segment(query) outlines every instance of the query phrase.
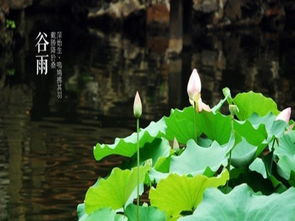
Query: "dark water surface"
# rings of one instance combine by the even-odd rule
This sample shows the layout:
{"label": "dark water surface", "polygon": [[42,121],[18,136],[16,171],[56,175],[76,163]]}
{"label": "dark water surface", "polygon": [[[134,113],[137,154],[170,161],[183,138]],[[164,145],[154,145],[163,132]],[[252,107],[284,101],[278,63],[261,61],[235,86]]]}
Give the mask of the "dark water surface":
{"label": "dark water surface", "polygon": [[[222,96],[221,89],[227,85],[234,93],[251,90],[261,92],[277,101],[281,109],[287,106],[295,107],[295,68],[294,64],[295,50],[295,32],[291,30],[278,32],[263,32],[258,29],[210,33],[201,35],[194,35],[191,48],[185,50],[181,56],[172,58],[167,55],[168,38],[166,32],[155,35],[146,34],[145,38],[140,38],[134,33],[104,33],[92,28],[76,25],[68,19],[58,16],[49,18],[35,15],[27,18],[21,26],[25,33],[20,44],[15,45],[15,51],[0,51],[1,69],[0,92],[0,220],[76,220],[76,206],[83,201],[87,188],[94,183],[98,176],[105,176],[115,166],[119,164],[121,158],[112,157],[100,162],[95,162],[92,155],[92,147],[98,142],[110,143],[118,136],[126,136],[133,131],[135,122],[132,116],[133,98],[137,89],[140,91],[144,107],[144,126],[151,120],[157,120],[164,114],[168,114],[171,107],[181,108],[188,105],[186,90],[186,84],[193,67],[197,67],[201,77],[203,86],[202,96],[205,102],[211,105],[215,105]],[[53,71],[46,76],[35,76],[35,56],[34,39],[39,31],[63,31],[63,99],[58,101],[56,91],[56,77]]]}

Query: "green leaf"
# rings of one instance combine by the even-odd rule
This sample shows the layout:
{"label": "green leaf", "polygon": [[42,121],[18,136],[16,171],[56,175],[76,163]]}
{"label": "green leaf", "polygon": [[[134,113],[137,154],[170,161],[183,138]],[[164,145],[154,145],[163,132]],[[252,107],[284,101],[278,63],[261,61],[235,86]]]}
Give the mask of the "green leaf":
{"label": "green leaf", "polygon": [[[125,138],[116,138],[114,144],[96,144],[96,145],[93,150],[93,153],[96,160],[100,160],[105,157],[110,155],[115,154],[123,156],[130,157],[136,153],[137,149],[137,135],[138,134],[134,133],[133,134]],[[151,122],[149,126],[144,129],[141,129],[139,133],[139,144],[140,148],[144,147],[145,144],[153,142],[156,138],[161,138],[165,132],[166,128],[165,120],[163,118],[157,122]]]}
{"label": "green leaf", "polygon": [[238,114],[237,112],[237,117],[241,120],[245,120],[249,118],[253,113],[257,113],[259,116],[263,116],[271,112],[277,115],[279,112],[277,108],[277,104],[270,98],[266,97],[260,93],[256,93],[252,91],[249,92],[237,94],[233,100],[234,103],[238,106],[239,110]]}
{"label": "green leaf", "polygon": [[78,204],[77,209],[77,213],[79,220],[80,221],[84,221],[86,220],[88,216],[85,211],[85,205],[83,202],[82,204]]}
{"label": "green leaf", "polygon": [[[144,145],[144,147],[140,149],[140,164],[142,164],[147,160],[151,159],[152,161],[152,165],[154,166],[160,159],[168,157],[170,154],[171,147],[170,147],[169,143],[166,139],[162,138],[160,139],[156,138],[152,143],[148,143]],[[136,154],[133,155],[131,159],[127,160],[122,166],[122,168],[131,168],[137,165],[137,158]]]}
{"label": "green leaf", "polygon": [[192,175],[201,174],[209,167],[211,170],[216,172],[222,164],[226,168],[228,161],[227,156],[227,152],[231,149],[234,143],[234,140],[223,146],[221,146],[216,142],[214,140],[210,147],[206,148],[201,147],[196,144],[194,140],[190,140],[187,142],[187,146],[183,153],[179,156],[172,156],[170,166],[170,173],[185,174],[190,174]]}
{"label": "green leaf", "polygon": [[[165,213],[154,207],[140,206],[139,209],[140,221],[166,221],[166,218]],[[137,221],[137,206],[133,204],[131,204],[126,208],[125,213],[125,214],[128,218],[128,221]]]}
{"label": "green leaf", "polygon": [[140,156],[143,160],[152,159],[152,164],[153,166],[157,163],[158,159],[164,157],[168,157],[170,154],[171,147],[170,146],[168,140],[167,140],[163,138],[162,139],[158,139],[154,142],[150,144],[147,144],[147,147],[142,149],[141,153],[140,151]]}
{"label": "green leaf", "polygon": [[195,138],[195,136],[199,136],[201,134],[201,130],[199,126],[196,127],[197,130],[195,132],[194,125],[194,114],[195,110],[191,107],[187,107],[182,110],[174,109],[171,110],[171,112],[170,116],[165,118],[166,123],[167,125],[166,136],[169,140],[173,140],[175,136],[178,142],[185,144],[189,139]]}
{"label": "green leaf", "polygon": [[232,120],[230,116],[226,116],[219,113],[213,114],[215,113],[209,112],[204,111],[199,114],[200,116],[200,120],[202,128],[202,133],[204,133],[209,139],[217,141],[221,145],[226,143],[229,142],[231,136],[232,130],[231,122]]}
{"label": "green leaf", "polygon": [[264,125],[266,129],[268,136],[268,140],[270,140],[274,137],[278,138],[281,137],[288,126],[288,124],[284,121],[280,120],[276,120],[276,116],[272,113],[270,113],[262,117],[255,113],[248,119],[251,124],[252,124],[254,128],[258,128],[260,125]]}
{"label": "green leaf", "polygon": [[[197,138],[199,136],[203,133],[209,138],[216,141],[221,144],[224,144],[228,142],[231,134],[231,119],[229,116],[225,116],[219,113],[213,114],[215,113],[203,111],[195,113],[194,107],[188,107],[181,110],[176,109],[171,111],[171,115],[165,119],[167,126],[166,136],[169,140],[173,140],[175,136],[175,138],[181,143],[185,144],[188,140]],[[194,122],[196,122],[196,130],[195,132]],[[195,114],[195,119],[193,118]]]}
{"label": "green leaf", "polygon": [[228,194],[223,194],[219,189],[210,189],[205,192],[203,201],[202,202],[195,211],[193,215],[179,219],[179,221],[217,221],[224,220],[231,221],[229,220],[248,221],[275,221],[280,220],[289,221],[294,220],[295,214],[295,188],[291,188],[281,194],[274,193],[268,196],[256,194],[245,184],[241,185],[236,187]]}
{"label": "green leaf", "polygon": [[278,166],[278,172],[281,176],[287,180],[291,179],[290,178],[291,171],[295,171],[295,131],[292,131],[284,135],[278,140],[278,144],[275,145],[275,149],[274,154],[279,157]]}
{"label": "green leaf", "polygon": [[169,169],[171,160],[171,156],[167,156],[169,157],[163,157],[159,158],[155,165],[154,166],[154,167],[157,171],[165,173],[165,172],[169,172]]}
{"label": "green leaf", "polygon": [[211,146],[213,141],[210,139],[206,138],[198,137],[197,144],[202,147],[206,148]]}
{"label": "green leaf", "polygon": [[151,170],[149,172],[149,176],[150,180],[155,181],[157,183],[161,180],[166,178],[171,174],[168,172],[164,171],[164,172],[156,170],[155,168],[151,168]]}
{"label": "green leaf", "polygon": [[231,163],[236,167],[240,167],[247,166],[254,158],[255,154],[257,150],[257,147],[248,143],[245,138],[242,138],[242,141],[240,142],[233,148],[232,153]]}
{"label": "green leaf", "polygon": [[291,173],[289,181],[290,185],[293,185],[291,186],[295,187],[295,171],[291,171]]}
{"label": "green leaf", "polygon": [[235,132],[246,139],[250,144],[254,145],[258,145],[260,144],[267,139],[267,134],[265,126],[262,124],[258,126],[258,128],[253,127],[253,125],[249,122],[251,121],[236,121],[235,119],[234,124],[234,126]]}
{"label": "green leaf", "polygon": [[[122,170],[118,168],[114,168],[110,176],[106,179],[100,179],[97,184],[89,188],[86,194],[85,201],[85,206],[87,214],[89,214],[101,208],[108,208],[117,209],[124,208],[128,202],[136,197],[135,192],[137,184],[137,167],[130,170]],[[149,169],[149,166],[139,167],[140,178],[139,179],[140,185],[144,182],[146,174]]]}
{"label": "green leaf", "polygon": [[211,177],[209,178],[203,175],[199,175],[192,177],[182,176],[175,174],[170,174],[167,178],[160,181],[157,186],[155,190],[153,187],[150,191],[149,196],[151,203],[151,205],[156,207],[163,211],[165,211],[167,216],[170,218],[174,217],[175,218],[179,217],[182,211],[193,211],[198,205],[202,200],[204,192],[206,188],[215,187],[219,186],[224,185],[229,178],[229,174],[227,170],[223,170],[225,171],[218,177]]}
{"label": "green leaf", "polygon": [[94,212],[89,215],[85,213],[85,205],[83,204],[79,204],[77,208],[78,218],[79,216],[79,221],[98,221],[96,220],[103,221],[127,221],[127,217],[118,214],[117,215],[115,211],[109,208],[105,208],[98,210]]}
{"label": "green leaf", "polygon": [[265,165],[261,158],[256,158],[251,164],[249,167],[250,170],[253,171],[254,171],[262,175],[265,180],[267,177],[267,173]]}
{"label": "green leaf", "polygon": [[254,128],[252,124],[247,120],[248,121],[236,121],[235,119],[234,124],[234,130],[236,137],[237,141],[243,137],[245,138],[248,143],[252,145],[257,146],[257,150],[255,156],[256,156],[260,155],[267,145],[268,144],[267,139],[267,134],[265,126],[262,123],[258,128]]}

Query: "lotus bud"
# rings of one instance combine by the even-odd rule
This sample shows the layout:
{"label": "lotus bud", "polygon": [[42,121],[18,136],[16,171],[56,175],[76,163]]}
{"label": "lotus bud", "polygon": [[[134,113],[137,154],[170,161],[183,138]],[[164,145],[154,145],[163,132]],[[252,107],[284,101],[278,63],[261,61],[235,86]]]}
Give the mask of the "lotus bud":
{"label": "lotus bud", "polygon": [[142,105],[140,97],[138,91],[137,91],[135,96],[133,108],[134,115],[136,118],[140,118],[142,114]]}
{"label": "lotus bud", "polygon": [[207,112],[211,112],[211,110],[210,106],[202,102],[201,107],[201,109],[207,111]]}
{"label": "lotus bud", "polygon": [[147,165],[151,167],[152,167],[153,161],[153,159],[151,158],[149,159],[144,162],[144,166],[148,166]]}
{"label": "lotus bud", "polygon": [[226,97],[227,98],[227,102],[230,104],[232,104],[232,99],[230,89],[227,87],[225,87],[225,89],[224,87],[222,91],[225,98]]}
{"label": "lotus bud", "polygon": [[172,148],[175,149],[179,149],[179,144],[175,136],[174,138]]}
{"label": "lotus bud", "polygon": [[230,104],[229,106],[229,110],[232,116],[237,115],[238,111],[239,113],[239,107],[238,109],[237,105]]}
{"label": "lotus bud", "polygon": [[289,107],[280,112],[278,116],[277,115],[276,120],[280,120],[284,121],[288,123],[290,119],[291,113],[291,108]]}
{"label": "lotus bud", "polygon": [[200,112],[204,110],[208,112],[211,112],[211,108],[209,107],[210,106],[204,103],[203,102],[201,98],[199,98],[198,102],[195,108],[197,112]]}
{"label": "lotus bud", "polygon": [[189,79],[187,87],[187,91],[191,105],[192,104],[193,106],[195,102],[197,104],[200,97],[201,89],[201,83],[199,75],[196,69],[193,69],[193,71]]}

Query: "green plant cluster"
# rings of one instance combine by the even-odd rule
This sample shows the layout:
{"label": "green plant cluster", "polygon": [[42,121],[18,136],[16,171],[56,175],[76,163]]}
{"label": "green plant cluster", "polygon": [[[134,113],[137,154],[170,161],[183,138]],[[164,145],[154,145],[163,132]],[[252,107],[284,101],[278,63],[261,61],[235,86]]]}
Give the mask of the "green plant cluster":
{"label": "green plant cluster", "polygon": [[15,21],[13,20],[11,20],[7,19],[6,22],[6,28],[9,29],[15,29],[16,27]]}
{"label": "green plant cluster", "polygon": [[[137,171],[140,171],[140,193],[148,196],[145,203],[139,208],[141,221],[166,221],[178,220],[182,221],[197,220],[215,221],[226,220],[249,220],[253,221],[270,220],[295,220],[295,131],[292,127],[293,121],[286,122],[281,120],[276,120],[279,111],[275,102],[259,93],[250,92],[237,94],[233,99],[228,90],[224,97],[210,112],[195,112],[194,107],[188,107],[181,110],[173,109],[169,117],[165,116],[157,122],[151,122],[149,126],[139,131],[139,142],[141,161],[141,167],[136,167],[137,134],[134,133],[125,138],[116,138],[114,144],[97,144],[93,150],[95,159],[100,160],[109,155],[118,155],[129,157],[130,161],[123,163],[126,169],[114,168],[109,176],[105,178],[101,178],[92,186],[88,190],[83,204],[79,204],[77,210],[80,221],[98,220],[103,221],[123,220],[136,221],[136,205],[132,202],[136,198],[137,176]],[[228,105],[236,105],[235,111],[228,111]],[[173,145],[173,140],[177,140],[179,145]]]}

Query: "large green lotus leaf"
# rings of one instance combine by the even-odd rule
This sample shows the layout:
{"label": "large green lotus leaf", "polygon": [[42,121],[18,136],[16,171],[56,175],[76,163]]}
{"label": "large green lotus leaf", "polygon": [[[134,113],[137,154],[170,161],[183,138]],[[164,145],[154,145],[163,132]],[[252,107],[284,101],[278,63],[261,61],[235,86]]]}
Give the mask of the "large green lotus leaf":
{"label": "large green lotus leaf", "polygon": [[[137,183],[137,167],[130,170],[122,170],[118,168],[113,168],[112,172],[108,178],[104,179],[100,179],[97,184],[89,188],[86,194],[85,201],[85,206],[87,214],[89,214],[99,209],[104,208],[110,208],[115,209],[124,208],[129,201],[136,197],[134,193],[136,189]],[[139,172],[140,176],[139,179],[140,185],[144,182],[146,174],[149,169],[149,166],[139,167]]]}
{"label": "large green lotus leaf", "polygon": [[234,126],[234,130],[236,137],[236,142],[240,139],[245,138],[248,143],[252,145],[257,146],[257,150],[255,156],[259,156],[268,144],[267,139],[267,132],[265,126],[266,125],[261,124],[257,127],[259,128],[254,128],[252,124],[247,120],[248,121],[239,121],[235,120],[233,124]]}
{"label": "large green lotus leaf", "polygon": [[[161,159],[166,158],[170,155],[170,152],[171,148],[168,141],[164,138],[158,139],[158,138],[153,141],[153,142],[145,144],[143,148],[140,149],[140,162],[141,164],[150,159],[152,160],[152,165],[154,166],[157,162],[159,165],[159,161],[161,161]],[[131,168],[137,165],[137,158],[136,153],[132,158],[125,162],[124,163],[121,168]]]}
{"label": "large green lotus leaf", "polygon": [[[167,171],[163,172],[158,170],[154,168],[150,168],[152,169],[149,172],[149,177],[151,181],[156,181],[154,182],[159,183],[160,180],[165,179],[170,175],[169,171]],[[208,167],[204,169],[202,174],[208,177],[211,177],[215,175],[216,171],[211,171],[213,170],[209,167]],[[194,174],[198,174],[197,172]]]}
{"label": "large green lotus leaf", "polygon": [[[115,154],[123,156],[130,157],[136,153],[137,149],[137,135],[138,134],[134,133],[129,136],[125,138],[116,138],[114,144],[96,144],[93,149],[93,153],[96,160],[100,160],[105,157],[110,155]],[[162,137],[165,132],[166,128],[166,124],[164,119],[163,118],[157,122],[151,122],[149,126],[145,128],[140,130],[139,135],[139,145],[141,149],[146,143],[150,143],[156,139]]]}
{"label": "large green lotus leaf", "polygon": [[274,121],[270,129],[268,129],[269,131],[268,133],[269,135],[270,140],[272,137],[280,138],[283,135],[285,131],[288,127],[288,123],[284,122],[286,121],[279,120],[275,120],[277,121]]}
{"label": "large green lotus leaf", "polygon": [[164,157],[168,157],[170,154],[171,147],[167,139],[161,138],[163,139],[157,139],[153,142],[146,145],[147,147],[141,149],[140,153],[140,157],[143,161],[144,160],[152,159],[152,165],[154,166],[160,158]]}
{"label": "large green lotus leaf", "polygon": [[[165,213],[154,207],[142,206],[140,206],[139,209],[139,215],[140,221],[166,221],[166,217]],[[133,204],[129,204],[131,205],[128,205],[125,211],[125,215],[128,217],[128,221],[137,221],[137,206]]]}
{"label": "large green lotus leaf", "polygon": [[290,177],[289,182],[294,188],[295,186],[295,171],[292,171]]}
{"label": "large green lotus leaf", "polygon": [[170,175],[170,173],[165,171],[166,172],[163,172],[159,171],[154,168],[150,168],[152,169],[148,172],[150,173],[148,174],[151,181],[155,181],[157,184],[160,180],[165,179]]}
{"label": "large green lotus leaf", "polygon": [[169,173],[186,174],[190,174],[192,175],[201,174],[209,167],[213,171],[217,171],[222,164],[226,168],[228,161],[227,156],[227,152],[231,149],[234,144],[234,139],[231,139],[232,141],[222,146],[217,143],[214,140],[210,147],[204,148],[196,144],[192,139],[187,142],[187,146],[183,153],[179,156],[172,156],[170,164],[170,168]]}
{"label": "large green lotus leaf", "polygon": [[197,142],[198,145],[202,147],[206,148],[211,146],[213,141],[211,139],[200,137],[198,137]]}
{"label": "large green lotus leaf", "polygon": [[202,111],[204,112],[199,113],[202,127],[202,131],[209,139],[217,141],[220,144],[225,144],[229,141],[231,136],[232,130],[231,122],[232,120],[230,116],[226,116],[220,113],[215,114],[211,112]]}
{"label": "large green lotus leaf", "polygon": [[291,172],[291,171],[295,171],[295,131],[290,131],[292,132],[287,133],[281,137],[278,141],[278,144],[275,145],[275,149],[274,154],[277,155],[279,159],[278,164],[278,172],[281,176],[287,180],[289,180]]}
{"label": "large green lotus leaf", "polygon": [[[167,124],[166,137],[170,140],[174,140],[172,139],[176,138],[178,142],[185,144],[189,139],[193,139],[200,135],[202,133],[201,131],[201,127],[197,126],[195,131],[194,124],[194,114],[195,110],[191,107],[187,107],[182,110],[174,109],[171,110],[171,112],[170,116],[165,118],[166,124]],[[196,122],[197,120],[199,116],[200,115],[196,114]]]}
{"label": "large green lotus leaf", "polygon": [[169,172],[169,170],[171,159],[171,155],[167,157],[162,157],[158,158],[158,159],[155,165],[154,164],[154,168],[158,171],[162,172],[166,173],[164,172]]}
{"label": "large green lotus leaf", "polygon": [[261,158],[257,158],[249,165],[249,169],[252,171],[254,171],[262,175],[265,180],[267,177],[267,171],[264,163],[262,159]]}
{"label": "large green lotus leaf", "polygon": [[280,156],[280,158],[278,162],[278,172],[281,176],[287,180],[289,180],[292,171],[295,171],[295,155],[291,156]]}
{"label": "large green lotus leaf", "polygon": [[85,204],[79,204],[77,208],[78,218],[79,216],[79,221],[98,221],[96,220],[103,221],[127,221],[127,217],[118,214],[117,215],[115,211],[109,208],[103,208],[92,213],[88,215],[89,214],[85,213]]}
{"label": "large green lotus leaf", "polygon": [[239,110],[238,114],[237,112],[237,117],[241,120],[245,120],[249,118],[253,113],[257,113],[259,116],[263,116],[271,112],[275,114],[278,114],[279,112],[277,108],[277,104],[270,98],[266,97],[260,93],[256,93],[252,91],[249,92],[237,94],[233,100],[234,103],[238,106]]}
{"label": "large green lotus leaf", "polygon": [[276,120],[276,115],[275,115],[272,113],[268,113],[267,115],[263,116],[259,116],[259,115],[255,113],[248,119],[251,124],[252,124],[254,128],[258,128],[259,126],[263,124],[265,126],[268,136],[268,138],[269,140],[273,138],[274,137],[278,138],[281,137],[288,126],[288,124],[284,121],[280,120]]}
{"label": "large green lotus leaf", "polygon": [[240,142],[233,148],[231,158],[231,162],[233,166],[237,167],[241,167],[246,166],[254,159],[256,151],[257,151],[257,147],[253,145],[248,143],[245,138],[242,138],[241,142]]}
{"label": "large green lotus leaf", "polygon": [[254,145],[258,145],[260,144],[267,139],[267,132],[265,126],[262,124],[259,125],[258,128],[254,128],[252,124],[248,121],[239,121],[235,120],[234,123],[234,127],[235,133],[239,134],[240,136],[245,138],[250,144]]}
{"label": "large green lotus leaf", "polygon": [[203,175],[199,175],[192,177],[185,176],[181,176],[177,174],[171,174],[165,179],[161,180],[158,184],[156,188],[151,188],[149,195],[151,205],[156,207],[163,211],[165,211],[167,216],[169,219],[179,217],[182,211],[193,211],[198,205],[202,200],[205,189],[212,187],[217,187],[225,184],[229,178],[229,174],[227,170],[224,170],[220,176],[216,177],[211,177],[209,178]]}
{"label": "large green lotus leaf", "polygon": [[280,194],[274,193],[268,196],[255,194],[245,183],[236,187],[228,194],[223,194],[219,189],[209,189],[205,192],[203,201],[202,202],[195,211],[193,215],[185,217],[179,219],[179,221],[219,221],[223,220],[230,221],[278,221],[289,221],[294,220],[295,214],[295,188],[290,188],[286,191]]}
{"label": "large green lotus leaf", "polygon": [[276,119],[276,115],[272,114],[274,113],[271,113],[271,112],[263,116],[259,116],[257,113],[253,113],[248,119],[249,122],[256,128],[261,124],[263,124],[267,127],[265,128],[270,128],[275,120]]}
{"label": "large green lotus leaf", "polygon": [[[228,142],[231,134],[231,119],[229,116],[225,116],[219,113],[208,112],[204,111],[196,113],[193,107],[188,107],[181,110],[176,109],[171,111],[171,115],[165,119],[167,126],[166,136],[169,140],[173,140],[175,138],[181,143],[185,144],[189,139],[195,139],[203,133],[211,139],[216,141],[221,144],[224,144]],[[196,129],[194,126],[194,122],[196,122]]]}

